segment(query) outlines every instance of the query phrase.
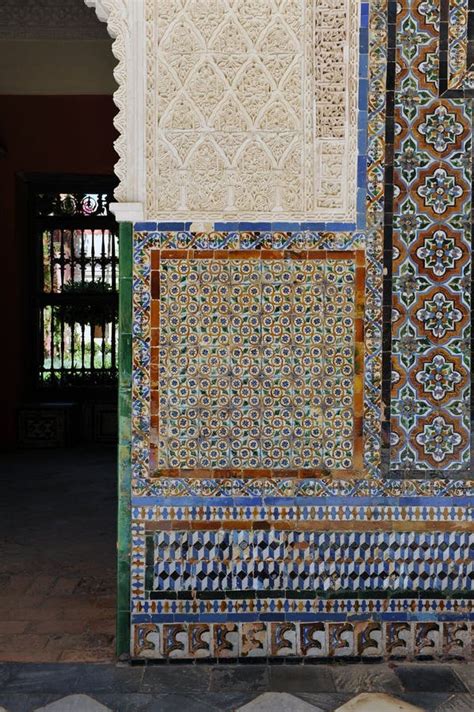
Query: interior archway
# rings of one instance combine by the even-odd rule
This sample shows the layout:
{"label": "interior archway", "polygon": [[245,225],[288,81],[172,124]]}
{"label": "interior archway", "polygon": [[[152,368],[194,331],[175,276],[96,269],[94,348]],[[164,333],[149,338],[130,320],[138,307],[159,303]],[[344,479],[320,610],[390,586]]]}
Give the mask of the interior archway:
{"label": "interior archway", "polygon": [[[38,262],[38,221],[45,223],[65,219],[58,232],[67,236],[78,214],[55,214],[51,206],[45,214],[39,215],[36,198],[51,186],[51,196],[78,195],[79,187],[103,180],[112,184],[117,157],[113,147],[117,134],[113,124],[117,110],[112,97],[117,86],[112,74],[116,63],[111,50],[112,41],[105,26],[82,0],[27,1],[20,3],[4,3],[0,9],[0,182],[1,226],[4,244],[1,302],[9,306],[4,311],[5,340],[1,355],[3,373],[2,444],[4,451],[0,473],[2,488],[0,550],[3,605],[9,606],[9,617],[0,624],[0,636],[9,636],[2,647],[2,659],[27,661],[84,660],[110,659],[114,652],[115,620],[115,500],[116,384],[98,398],[80,398],[80,390],[41,388],[36,377],[41,340],[32,310],[34,281],[47,262]],[[79,265],[81,249],[71,258],[66,238],[54,238],[52,258],[56,271],[63,269],[64,283],[75,279],[71,259]],[[91,257],[84,246],[84,274],[75,281],[90,281]],[[98,339],[87,325],[86,338]]]}

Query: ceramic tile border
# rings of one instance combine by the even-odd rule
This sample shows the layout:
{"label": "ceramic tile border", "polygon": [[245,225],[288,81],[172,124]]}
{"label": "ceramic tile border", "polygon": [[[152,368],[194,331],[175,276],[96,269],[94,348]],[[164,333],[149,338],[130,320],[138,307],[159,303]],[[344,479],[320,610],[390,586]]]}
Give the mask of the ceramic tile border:
{"label": "ceramic tile border", "polygon": [[425,618],[452,620],[473,620],[473,595],[447,597],[442,593],[425,593],[415,594],[391,592],[378,592],[370,596],[351,592],[323,595],[319,592],[301,591],[269,592],[265,593],[253,591],[248,592],[238,591],[226,596],[215,592],[196,592],[194,599],[189,591],[179,592],[167,591],[156,594],[153,599],[137,598],[132,607],[135,622],[185,622],[187,616],[193,615],[192,621],[197,621],[204,615],[203,622],[241,622],[250,620],[252,616],[267,621],[288,619],[294,622],[300,619],[306,622],[317,621],[340,621],[345,619],[364,620],[362,616],[372,616],[378,620],[421,621]]}
{"label": "ceramic tile border", "polygon": [[[393,252],[393,267],[388,284],[393,308],[392,338],[386,342],[384,372],[385,377],[384,398],[387,394],[387,379],[392,377],[390,467],[392,472],[441,471],[467,477],[470,473],[469,441],[470,419],[468,372],[470,368],[468,315],[470,311],[469,296],[465,283],[470,281],[469,265],[470,195],[470,160],[463,159],[469,149],[471,122],[469,100],[439,95],[438,57],[443,70],[444,48],[440,55],[439,6],[421,0],[407,8],[390,3],[388,89],[389,103],[393,110],[387,118],[387,179],[394,181],[394,193],[386,203],[386,250]],[[443,267],[438,276],[426,255],[434,238],[443,241]],[[445,368],[445,391],[433,397],[427,379],[432,379]],[[447,141],[436,142],[430,132],[433,122],[443,124]],[[430,319],[430,310],[440,305],[436,313],[446,313],[439,328]],[[450,3],[459,21],[467,24],[467,12],[457,12],[461,3]],[[386,363],[391,349],[392,373]],[[435,181],[438,187],[436,202],[432,190]],[[417,39],[413,42],[408,38],[413,31]],[[410,92],[418,99],[411,104]],[[406,161],[409,153],[412,157],[410,167]],[[447,25],[441,21],[441,35]],[[395,59],[400,70],[395,73]]]}
{"label": "ceramic tile border", "polygon": [[427,479],[425,474],[424,478],[414,479],[385,479],[381,481],[373,479],[347,480],[334,480],[328,477],[313,479],[301,479],[288,477],[249,479],[235,478],[210,479],[189,477],[173,479],[163,478],[154,481],[147,478],[138,478],[134,483],[134,494],[137,503],[141,497],[144,505],[149,502],[151,497],[172,497],[177,495],[181,497],[214,497],[271,496],[276,498],[285,497],[327,497],[329,502],[340,497],[356,497],[383,496],[397,499],[402,496],[425,497],[433,496],[462,498],[474,496],[474,481],[462,479],[442,479],[438,477]]}
{"label": "ceramic tile border", "polygon": [[240,659],[281,657],[288,658],[351,659],[355,658],[366,659],[388,658],[403,659],[469,658],[473,638],[472,623],[465,621],[441,621],[435,618],[417,622],[396,618],[388,622],[382,622],[377,616],[369,620],[355,621],[349,619],[330,622],[324,621],[293,622],[289,621],[262,622],[196,623],[190,622],[168,623],[138,623],[133,626],[132,637],[132,653],[135,657],[153,659],[172,658],[217,659],[236,658]]}
{"label": "ceramic tile border", "polygon": [[330,503],[324,498],[311,498],[304,505],[290,501],[282,505],[268,504],[264,498],[252,498],[250,503],[235,504],[233,498],[215,498],[208,502],[194,503],[193,498],[192,497],[134,498],[132,502],[132,515],[134,519],[152,522],[154,527],[168,529],[170,524],[174,530],[193,529],[195,524],[206,522],[248,522],[253,525],[258,522],[267,522],[277,526],[279,522],[283,525],[290,521],[298,528],[299,523],[304,523],[310,528],[311,523],[316,528],[327,530],[328,524],[337,522],[339,530],[344,523],[356,531],[359,524],[362,531],[381,530],[385,524],[397,531],[397,526],[414,531],[418,523],[425,532],[430,523],[436,523],[436,531],[453,528],[474,528],[470,511],[470,500],[466,497],[456,499],[431,498],[401,499],[393,504],[386,504],[384,498],[348,498],[332,499]]}
{"label": "ceramic tile border", "polygon": [[471,37],[474,19],[474,5],[472,0],[441,0],[440,5],[440,74],[439,81],[440,95],[447,98],[472,96],[474,85],[473,63],[474,59],[472,41]]}
{"label": "ceramic tile border", "polygon": [[130,552],[131,548],[130,525],[131,467],[131,364],[132,298],[132,250],[133,228],[131,224],[123,223],[120,226],[119,241],[120,246],[119,257],[119,337],[118,360],[119,369],[118,416],[119,420],[118,467],[117,569],[117,625],[116,648],[118,655],[128,651],[130,634]]}

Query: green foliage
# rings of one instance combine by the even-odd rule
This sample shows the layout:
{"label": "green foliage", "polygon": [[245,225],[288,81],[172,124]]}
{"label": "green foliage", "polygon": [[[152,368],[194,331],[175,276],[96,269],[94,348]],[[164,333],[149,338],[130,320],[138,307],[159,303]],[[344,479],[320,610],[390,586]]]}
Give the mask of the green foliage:
{"label": "green foliage", "polygon": [[75,296],[73,301],[60,304],[55,307],[57,319],[71,326],[75,324],[98,326],[112,322],[117,319],[117,312],[115,304],[109,300],[102,300],[96,297],[112,293],[112,287],[108,283],[100,281],[76,282],[70,281],[63,285],[62,292],[64,296]]}

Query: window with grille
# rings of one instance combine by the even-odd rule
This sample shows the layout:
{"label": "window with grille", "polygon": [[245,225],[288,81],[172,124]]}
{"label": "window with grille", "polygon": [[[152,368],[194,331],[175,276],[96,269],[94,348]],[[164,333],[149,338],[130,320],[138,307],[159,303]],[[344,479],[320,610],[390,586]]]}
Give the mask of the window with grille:
{"label": "window with grille", "polygon": [[30,211],[34,241],[35,271],[35,286],[34,315],[37,337],[34,376],[37,387],[51,389],[90,386],[96,387],[114,385],[117,379],[118,247],[118,226],[109,210],[114,184],[113,179],[76,178],[53,181],[33,181],[30,187]]}

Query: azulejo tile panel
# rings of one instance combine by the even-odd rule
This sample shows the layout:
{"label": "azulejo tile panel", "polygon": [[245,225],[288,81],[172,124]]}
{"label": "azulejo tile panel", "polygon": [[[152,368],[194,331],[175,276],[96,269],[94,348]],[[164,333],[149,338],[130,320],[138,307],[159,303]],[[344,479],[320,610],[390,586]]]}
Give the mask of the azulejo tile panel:
{"label": "azulejo tile panel", "polygon": [[[473,564],[471,557],[473,551],[468,533],[421,533],[414,535],[410,532],[319,532],[277,529],[273,526],[268,530],[260,529],[255,522],[253,530],[185,531],[161,531],[147,537],[147,547],[151,561],[152,591],[269,591],[364,591],[368,589],[417,591],[454,589],[467,590],[472,577]],[[355,564],[359,559],[366,562],[366,570],[362,570]]]}
{"label": "azulejo tile panel", "polygon": [[393,469],[468,470],[470,466],[470,326],[471,152],[472,102],[462,89],[468,70],[468,3],[447,1],[441,4],[419,1],[408,7],[399,7],[396,19],[396,41],[394,85],[394,166],[393,238],[392,439],[391,464]]}
{"label": "azulejo tile panel", "polygon": [[161,250],[152,256],[152,284],[159,282],[159,301],[152,300],[152,318],[159,312],[159,327],[152,326],[152,359],[157,350],[159,409],[150,416],[158,418],[158,432],[152,432],[151,441],[156,446],[156,471],[171,470],[351,470],[361,465],[362,412],[364,252],[311,251],[293,254],[270,250],[241,252],[232,250],[183,252]]}
{"label": "azulejo tile panel", "polygon": [[[197,229],[185,208],[171,216],[175,223],[151,222],[135,225],[133,267],[131,650],[132,657],[381,657],[470,656],[472,652],[472,484],[466,477],[469,426],[466,407],[470,370],[466,346],[470,312],[466,292],[470,253],[467,231],[471,173],[464,155],[470,150],[471,118],[465,98],[439,98],[439,7],[427,0],[400,5],[395,25],[395,4],[377,0],[360,6],[358,125],[359,188],[356,229],[351,218],[321,225],[295,222],[291,211],[268,222],[252,223],[237,211],[232,223],[224,210],[207,229]],[[382,306],[392,308],[392,473],[382,466],[382,360],[390,356],[390,345],[382,332]],[[394,240],[386,248],[385,266],[393,270],[393,290],[383,302],[384,236]],[[174,81],[193,53],[173,51]],[[197,174],[190,172],[172,199],[180,200]],[[188,20],[175,31],[193,32]],[[285,3],[259,3],[263,8],[274,4],[283,13]],[[258,173],[260,167],[249,161],[245,169]],[[183,152],[187,128],[178,136]],[[189,13],[192,3],[179,3]]]}

